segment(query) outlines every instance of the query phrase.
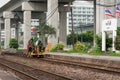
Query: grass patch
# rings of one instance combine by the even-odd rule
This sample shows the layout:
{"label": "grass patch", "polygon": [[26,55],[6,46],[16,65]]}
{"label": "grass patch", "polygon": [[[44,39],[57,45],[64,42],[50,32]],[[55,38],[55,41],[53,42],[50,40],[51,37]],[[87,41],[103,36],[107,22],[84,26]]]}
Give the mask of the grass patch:
{"label": "grass patch", "polygon": [[101,56],[105,55],[101,52],[94,52],[96,53],[92,53],[91,55],[97,56]]}
{"label": "grass patch", "polygon": [[113,52],[115,53],[110,53],[109,56],[115,56],[120,57],[120,53],[117,53]]}
{"label": "grass patch", "polygon": [[17,49],[17,52],[23,52],[25,50],[21,49]]}

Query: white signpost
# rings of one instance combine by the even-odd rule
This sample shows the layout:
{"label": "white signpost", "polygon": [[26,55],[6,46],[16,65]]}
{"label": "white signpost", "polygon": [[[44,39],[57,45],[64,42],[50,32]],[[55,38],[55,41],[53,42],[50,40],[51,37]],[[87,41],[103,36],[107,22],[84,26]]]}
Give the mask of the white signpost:
{"label": "white signpost", "polygon": [[113,18],[114,19],[109,19],[103,20],[102,25],[102,51],[106,51],[106,32],[109,32],[107,31],[112,32],[113,35],[112,36],[113,40],[112,38],[112,51],[115,51],[115,45],[114,44],[115,40],[117,33],[116,35],[117,25],[117,19]]}

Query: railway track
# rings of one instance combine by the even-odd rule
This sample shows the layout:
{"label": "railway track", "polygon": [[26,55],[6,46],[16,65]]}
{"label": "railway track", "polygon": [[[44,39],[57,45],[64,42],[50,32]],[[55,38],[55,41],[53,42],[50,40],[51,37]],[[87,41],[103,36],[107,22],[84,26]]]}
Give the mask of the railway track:
{"label": "railway track", "polygon": [[[43,60],[49,62],[53,62],[59,64],[69,65],[81,67],[88,68],[96,70],[101,70],[102,71],[115,73],[120,74],[120,68],[116,67],[107,66],[105,65],[101,65],[92,63],[88,63],[73,61],[71,59],[71,61],[59,59],[57,59],[53,58],[55,59],[52,58],[46,57],[39,60]],[[16,54],[16,56],[17,56],[17,55]],[[19,54],[19,56],[20,56],[20,55]],[[24,55],[24,57],[25,57],[25,56]],[[33,59],[34,59],[34,58],[33,57]]]}
{"label": "railway track", "polygon": [[[43,63],[41,62],[46,63],[50,64],[49,63],[52,65],[53,64],[61,66],[59,65],[63,66],[62,65],[69,67],[71,67],[77,69],[82,69],[85,70],[83,69],[87,70],[85,69],[93,71],[100,73],[98,72],[104,73],[108,73],[109,75],[109,73],[118,75],[119,73],[120,75],[120,68],[118,67],[107,66],[93,63],[87,63],[74,61],[70,60],[71,61],[59,59],[53,58],[51,58],[47,56],[44,58],[28,58],[25,56],[21,56],[21,54],[19,55],[11,55],[13,56],[20,57],[24,59],[24,58],[33,61],[31,60],[36,61]],[[75,78],[71,80],[77,79],[75,80],[81,80],[81,76],[80,78],[72,77]],[[69,76],[68,74],[67,76]]]}
{"label": "railway track", "polygon": [[58,74],[57,74],[46,71],[42,70],[43,69],[39,70],[41,69],[36,69],[32,67],[25,65],[15,62],[11,61],[1,58],[0,59],[0,65],[1,67],[11,71],[14,73],[23,80],[74,80],[74,79]]}
{"label": "railway track", "polygon": [[107,66],[95,64],[93,63],[94,64],[89,63],[79,62],[73,61],[63,60],[59,59],[47,58],[42,58],[44,59],[40,59],[48,62],[53,62],[59,64],[63,64],[67,65],[65,64],[69,65],[81,67],[93,69],[97,70],[101,70],[102,71],[115,73],[120,74],[120,68],[116,67]]}

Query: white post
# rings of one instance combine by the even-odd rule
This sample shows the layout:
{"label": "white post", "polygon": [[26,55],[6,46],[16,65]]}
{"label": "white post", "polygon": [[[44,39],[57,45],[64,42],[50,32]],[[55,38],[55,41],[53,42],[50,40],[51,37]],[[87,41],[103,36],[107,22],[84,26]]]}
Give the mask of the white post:
{"label": "white post", "polygon": [[106,50],[106,36],[105,31],[102,31],[102,51],[105,52]]}
{"label": "white post", "polygon": [[113,31],[113,37],[112,41],[113,39],[112,44],[112,51],[115,51],[115,41],[116,35],[116,31]]}

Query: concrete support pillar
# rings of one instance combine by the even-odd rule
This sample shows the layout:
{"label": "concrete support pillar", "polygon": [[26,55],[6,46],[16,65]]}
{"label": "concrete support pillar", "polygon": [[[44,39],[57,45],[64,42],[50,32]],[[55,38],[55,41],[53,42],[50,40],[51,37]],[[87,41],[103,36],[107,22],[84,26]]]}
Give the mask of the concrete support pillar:
{"label": "concrete support pillar", "polygon": [[1,47],[1,31],[2,23],[4,23],[4,22],[3,18],[0,18],[0,49]]}
{"label": "concrete support pillar", "polygon": [[9,48],[9,43],[11,34],[10,30],[11,32],[10,27],[10,18],[6,18],[5,21],[5,42],[4,47],[5,49]]}
{"label": "concrete support pillar", "polygon": [[67,42],[67,38],[66,40],[67,36],[67,25],[66,27],[67,19],[66,20],[67,13],[65,12],[60,12],[60,18],[59,16],[60,21],[59,32],[59,42],[61,42],[65,44],[66,46]]}
{"label": "concrete support pillar", "polygon": [[58,23],[59,19],[58,8],[58,0],[47,0],[47,11],[48,9],[47,14],[46,21],[47,19],[47,24],[50,25],[56,29],[56,36],[52,35],[48,37],[48,43],[52,43],[52,45],[53,45],[57,44],[58,40],[58,36],[59,32],[58,26],[59,24]]}
{"label": "concrete support pillar", "polygon": [[1,22],[0,24],[0,49],[1,47]]}
{"label": "concrete support pillar", "polygon": [[23,28],[24,32],[24,49],[27,49],[27,45],[29,40],[30,40],[31,36],[31,11],[24,11],[24,30]]}
{"label": "concrete support pillar", "polygon": [[10,28],[11,24],[10,26],[11,23],[10,18],[14,18],[14,14],[11,12],[5,11],[4,13],[3,11],[3,16],[5,19],[4,18],[5,28],[5,42],[4,47],[5,49],[9,48],[9,43],[11,35],[11,28],[10,30],[11,26]]}

